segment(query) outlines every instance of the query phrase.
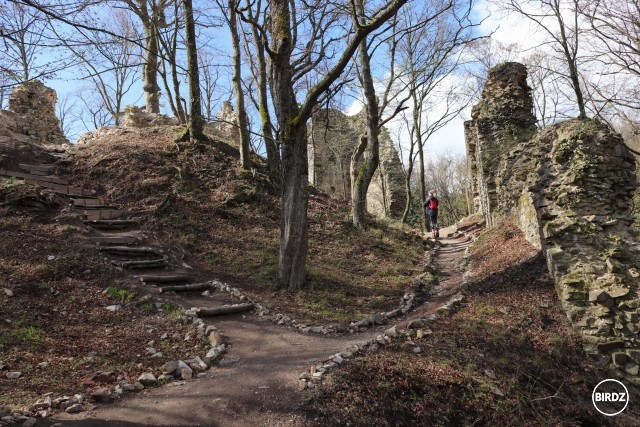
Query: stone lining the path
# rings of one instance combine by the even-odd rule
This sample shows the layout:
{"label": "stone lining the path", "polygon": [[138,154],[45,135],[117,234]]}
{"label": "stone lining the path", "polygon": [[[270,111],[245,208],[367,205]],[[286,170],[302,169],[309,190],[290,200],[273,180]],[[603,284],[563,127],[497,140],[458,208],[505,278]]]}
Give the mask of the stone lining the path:
{"label": "stone lining the path", "polygon": [[[184,315],[183,321],[193,323],[194,331],[186,334],[185,340],[202,339],[207,338],[209,342],[209,349],[205,356],[201,357],[197,355],[190,359],[169,361],[164,364],[153,372],[142,373],[135,381],[127,381],[122,375],[118,376],[114,371],[96,372],[93,378],[104,379],[112,378],[115,384],[108,386],[99,387],[88,393],[55,396],[53,392],[46,393],[34,403],[14,410],[6,405],[0,405],[0,426],[19,425],[35,425],[38,418],[45,418],[53,415],[55,410],[61,410],[71,414],[93,409],[95,403],[101,403],[118,399],[123,394],[144,390],[146,388],[168,383],[174,380],[180,380],[184,381],[201,376],[227,351],[227,345],[222,342],[226,339],[214,325],[207,325],[201,318]],[[162,358],[162,353],[157,351],[153,348],[154,342],[150,341],[144,351],[153,357]],[[164,302],[154,301],[152,295],[146,295],[132,304],[139,304],[151,302],[160,305]],[[96,357],[90,354],[87,358]]]}
{"label": "stone lining the path", "polygon": [[[406,348],[416,354],[422,352],[421,347],[411,340],[413,336],[421,338],[432,333],[429,327],[439,318],[445,315],[451,315],[459,308],[465,297],[464,293],[468,288],[468,281],[471,276],[471,267],[469,251],[467,247],[462,261],[462,265],[464,269],[463,280],[460,287],[461,291],[452,296],[445,305],[437,309],[436,313],[410,322],[406,331],[399,330],[396,324],[374,339],[359,344],[355,344],[338,353],[332,354],[318,364],[313,365],[298,377],[298,389],[301,391],[309,389],[313,389],[321,384],[324,376],[331,370],[357,355],[367,351],[371,352],[376,351],[380,348],[391,343],[393,339],[400,340],[404,339]],[[430,262],[429,267],[435,270],[434,255],[432,251],[429,258]]]}
{"label": "stone lining the path", "polygon": [[[410,286],[401,299],[398,307],[390,311],[377,313],[356,322],[352,322],[348,325],[315,326],[298,322],[287,315],[280,313],[272,313],[265,307],[242,293],[239,289],[225,284],[216,279],[203,283],[210,285],[214,289],[227,293],[241,302],[253,303],[258,316],[265,318],[279,325],[296,328],[305,333],[324,334],[343,332],[356,333],[362,329],[367,327],[387,324],[389,320],[409,312],[412,308],[418,292],[429,293],[437,281],[433,259],[440,244],[437,240],[432,248],[425,252],[424,272],[412,279]],[[197,317],[199,308],[193,307],[184,313],[193,317]]]}

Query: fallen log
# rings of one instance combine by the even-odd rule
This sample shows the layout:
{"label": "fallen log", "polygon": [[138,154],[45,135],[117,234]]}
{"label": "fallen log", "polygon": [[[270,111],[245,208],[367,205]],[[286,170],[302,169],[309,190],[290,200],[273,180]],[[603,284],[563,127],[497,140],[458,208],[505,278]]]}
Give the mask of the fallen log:
{"label": "fallen log", "polygon": [[145,283],[173,283],[186,282],[189,280],[189,276],[183,275],[143,275],[145,276],[140,276],[140,280]]}
{"label": "fallen log", "polygon": [[168,265],[167,259],[157,259],[155,260],[134,261],[114,262],[115,265],[118,265],[124,268],[137,269],[153,268],[157,268],[164,267]]}
{"label": "fallen log", "polygon": [[117,246],[111,246],[109,247],[103,247],[99,248],[99,251],[106,252],[112,254],[135,256],[157,255],[160,256],[162,255],[162,251],[158,249],[149,247],[139,247]]}
{"label": "fallen log", "polygon": [[168,292],[172,291],[176,292],[197,291],[206,290],[212,288],[211,284],[207,283],[201,283],[197,284],[178,285],[174,286],[166,286],[160,287],[160,293]]}
{"label": "fallen log", "polygon": [[227,306],[218,307],[212,308],[199,308],[195,311],[198,316],[215,316],[219,315],[232,314],[244,312],[252,310],[254,307],[254,303],[245,303],[243,304],[238,304]]}
{"label": "fallen log", "polygon": [[90,237],[90,241],[94,243],[109,244],[123,245],[124,244],[129,245],[137,243],[137,238],[132,236],[130,237],[120,236],[122,237]]}
{"label": "fallen log", "polygon": [[86,219],[83,223],[97,228],[124,228],[136,224],[136,220],[95,220],[91,221]]}

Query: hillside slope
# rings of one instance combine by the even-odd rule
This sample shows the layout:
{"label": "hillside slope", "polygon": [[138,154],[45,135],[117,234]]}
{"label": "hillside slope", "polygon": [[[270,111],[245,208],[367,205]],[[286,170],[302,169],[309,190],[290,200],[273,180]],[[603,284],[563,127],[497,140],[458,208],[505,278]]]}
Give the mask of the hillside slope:
{"label": "hillside slope", "polygon": [[[236,150],[222,142],[212,142],[199,152],[173,142],[180,129],[167,127],[141,130],[115,129],[97,131],[90,143],[72,148],[67,159],[59,161],[40,152],[37,160],[14,146],[1,146],[2,166],[12,168],[28,160],[54,164],[58,175],[124,209],[127,216],[137,220],[146,244],[167,248],[171,260],[188,269],[194,281],[218,278],[239,288],[266,307],[313,324],[345,324],[384,309],[393,309],[420,267],[423,255],[423,240],[415,233],[377,222],[366,232],[349,226],[347,206],[312,191],[310,203],[310,246],[307,288],[298,294],[276,287],[279,228],[279,197],[277,188],[268,180],[262,160],[255,158],[252,172],[238,171]],[[70,198],[8,178],[0,182],[0,301],[3,305],[0,324],[0,404],[18,405],[32,403],[44,393],[67,394],[93,390],[104,384],[98,372],[113,372],[115,377],[134,381],[140,373],[156,369],[166,360],[189,358],[205,349],[205,343],[189,341],[194,328],[184,322],[179,306],[159,301],[153,289],[142,287],[134,275],[112,264],[88,241],[89,229],[82,223],[81,212],[69,206]],[[161,361],[145,350],[150,347],[163,349]],[[5,378],[6,371],[22,372],[19,379]],[[123,307],[116,312],[106,309],[114,304]]]}

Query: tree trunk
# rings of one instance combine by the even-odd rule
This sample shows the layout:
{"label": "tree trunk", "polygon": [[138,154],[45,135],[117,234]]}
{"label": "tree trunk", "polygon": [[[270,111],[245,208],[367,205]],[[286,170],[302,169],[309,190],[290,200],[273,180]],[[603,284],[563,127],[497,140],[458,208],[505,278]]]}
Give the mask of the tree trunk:
{"label": "tree trunk", "polygon": [[[267,66],[265,54],[265,45],[263,39],[255,26],[251,26],[253,40],[256,47],[256,56],[258,76],[257,82],[258,88],[258,94],[259,112],[261,124],[261,130],[265,146],[267,157],[267,164],[271,177],[279,181],[280,177],[280,153],[275,139],[273,135],[271,119],[268,106],[268,100],[267,93],[268,89]],[[250,13],[250,0],[247,0],[247,9]]]}
{"label": "tree trunk", "polygon": [[282,153],[282,207],[279,276],[280,286],[286,286],[293,290],[300,290],[305,280],[305,268],[308,245],[307,214],[308,200],[308,176],[306,126],[306,120],[301,120],[299,116],[300,112],[293,88],[291,60],[292,40],[289,4],[289,0],[269,0],[271,11],[271,25],[273,42],[271,58],[271,86],[274,109],[281,127]]}
{"label": "tree trunk", "polygon": [[236,101],[236,123],[239,129],[240,145],[240,168],[247,170],[250,168],[249,155],[250,137],[248,129],[247,117],[242,86],[241,67],[241,56],[240,43],[237,26],[237,21],[235,8],[236,6],[236,0],[228,0],[229,27],[232,39],[234,69],[232,79]]}
{"label": "tree trunk", "polygon": [[[413,125],[415,130],[416,140],[419,158],[420,172],[420,184],[421,204],[426,200],[425,173],[424,151],[421,127],[420,115],[422,111],[420,107],[416,93],[413,90],[413,121],[414,121]],[[426,217],[424,209],[421,209],[422,227],[422,232],[428,231]]]}
{"label": "tree trunk", "polygon": [[234,314],[249,311],[254,308],[254,303],[245,303],[243,304],[238,304],[234,305],[211,308],[200,308],[196,309],[196,313],[200,316],[212,316],[230,314]]}
{"label": "tree trunk", "polygon": [[361,81],[362,81],[366,103],[365,107],[367,112],[366,127],[366,150],[364,154],[364,160],[358,165],[352,165],[352,221],[355,226],[361,228],[366,228],[366,216],[367,192],[372,179],[379,165],[379,119],[378,102],[375,91],[370,64],[370,58],[367,49],[367,38],[365,37],[360,44],[358,54],[360,65]]}
{"label": "tree trunk", "polygon": [[156,25],[148,18],[143,21],[145,32],[145,62],[143,68],[143,88],[145,95],[147,113],[160,113],[160,88],[157,81],[158,69],[158,49],[157,30]]}
{"label": "tree trunk", "polygon": [[188,73],[189,81],[189,88],[190,112],[188,120],[190,143],[196,143],[204,140],[201,107],[201,99],[197,53],[195,30],[195,25],[193,15],[192,0],[183,0],[186,36],[185,41],[187,52]]}

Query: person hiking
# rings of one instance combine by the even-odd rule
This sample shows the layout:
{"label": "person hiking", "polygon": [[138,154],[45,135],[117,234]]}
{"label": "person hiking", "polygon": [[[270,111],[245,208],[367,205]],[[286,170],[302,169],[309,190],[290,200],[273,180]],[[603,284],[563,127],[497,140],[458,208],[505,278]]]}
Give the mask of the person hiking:
{"label": "person hiking", "polygon": [[429,196],[424,203],[424,207],[425,213],[429,218],[430,224],[430,228],[432,232],[432,236],[435,238],[439,238],[439,231],[437,222],[438,212],[438,200],[435,191],[430,191]]}

